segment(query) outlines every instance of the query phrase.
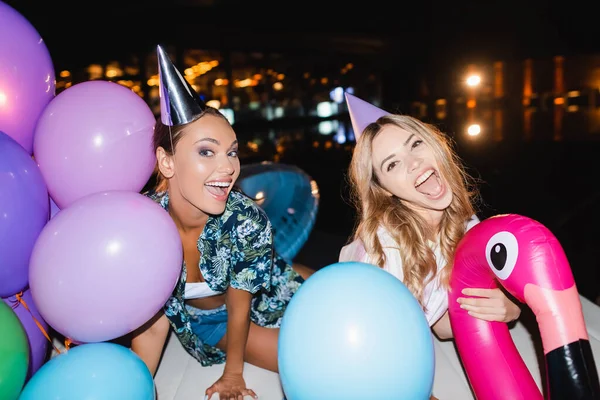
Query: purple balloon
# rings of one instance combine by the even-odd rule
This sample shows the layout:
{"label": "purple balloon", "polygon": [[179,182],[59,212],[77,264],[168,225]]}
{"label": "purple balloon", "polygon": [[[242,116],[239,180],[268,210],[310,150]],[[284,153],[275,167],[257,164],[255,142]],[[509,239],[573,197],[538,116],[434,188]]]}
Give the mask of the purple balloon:
{"label": "purple balloon", "polygon": [[56,204],[52,199],[53,198],[49,198],[50,204],[50,218],[53,218],[60,210]]}
{"label": "purple balloon", "polygon": [[153,146],[153,135],[155,119],[151,110],[142,98],[126,87],[109,81],[87,81],[70,87],[55,97],[45,109],[37,124],[34,140],[34,154],[47,184],[50,195],[60,209],[64,209],[76,200],[87,195],[104,191],[123,190],[138,192],[145,186],[152,174],[156,161]]}
{"label": "purple balloon", "polygon": [[27,305],[28,309],[13,296],[3,299],[5,303],[11,306],[25,329],[28,339],[30,351],[30,360],[29,367],[26,379],[28,380],[46,361],[48,356],[49,342],[40,328],[36,323],[36,320],[47,333],[49,327],[40,314],[32,297],[29,289],[23,292],[22,298],[23,302]]}
{"label": "purple balloon", "polygon": [[33,139],[36,124],[43,110],[55,95],[55,75],[53,63],[45,43],[35,28],[18,11],[6,4],[0,1],[0,39],[0,73],[0,129],[13,138],[31,155],[33,147]]}
{"label": "purple balloon", "polygon": [[0,131],[0,297],[9,297],[25,289],[27,285],[30,256],[36,240],[49,218],[48,191],[41,173],[35,162],[25,149],[11,137]]}
{"label": "purple balloon", "polygon": [[126,191],[109,191],[86,196],[63,209],[50,220],[40,235],[33,250],[30,266],[30,290],[41,314],[50,326],[66,337],[80,343],[102,342],[120,337],[140,327],[160,310],[170,296],[181,273],[183,254],[179,233],[169,214],[158,204],[142,194]]}

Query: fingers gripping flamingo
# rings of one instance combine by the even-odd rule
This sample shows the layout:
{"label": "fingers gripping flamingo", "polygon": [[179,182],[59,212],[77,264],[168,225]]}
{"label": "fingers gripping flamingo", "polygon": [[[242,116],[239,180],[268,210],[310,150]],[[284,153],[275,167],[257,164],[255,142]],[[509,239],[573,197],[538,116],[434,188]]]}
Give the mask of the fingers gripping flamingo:
{"label": "fingers gripping flamingo", "polygon": [[511,214],[493,216],[469,230],[457,247],[454,267],[450,283],[449,315],[458,350],[475,395],[480,400],[528,400],[543,399],[543,396],[517,350],[505,323],[484,321],[473,317],[460,307],[456,300],[461,294],[462,289],[470,287],[495,288],[498,283],[519,300],[527,304],[536,316],[544,350],[547,376],[546,397],[551,400],[566,399],[600,399],[600,386],[576,285],[568,262],[562,247],[554,235],[543,225],[524,216]]}

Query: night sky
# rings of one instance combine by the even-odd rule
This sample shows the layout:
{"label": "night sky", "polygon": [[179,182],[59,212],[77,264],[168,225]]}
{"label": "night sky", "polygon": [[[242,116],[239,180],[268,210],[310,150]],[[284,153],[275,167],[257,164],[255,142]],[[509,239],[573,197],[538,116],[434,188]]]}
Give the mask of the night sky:
{"label": "night sky", "polygon": [[[600,38],[597,19],[590,5],[575,1],[505,0],[475,0],[398,2],[377,0],[359,2],[331,0],[279,1],[261,1],[218,0],[211,6],[203,6],[207,1],[182,0],[134,2],[126,0],[118,1],[80,2],[25,0],[5,0],[32,23],[44,38],[57,66],[88,63],[92,57],[115,56],[131,50],[131,43],[150,43],[166,38],[177,41],[172,27],[183,23],[197,27],[198,37],[208,27],[245,34],[259,31],[276,33],[284,31],[333,33],[345,32],[392,37],[401,50],[405,45],[407,50],[397,57],[403,62],[418,64],[424,60],[444,62],[452,58],[491,59],[520,59],[595,52],[600,52]],[[280,15],[280,20],[273,20],[269,15]]]}

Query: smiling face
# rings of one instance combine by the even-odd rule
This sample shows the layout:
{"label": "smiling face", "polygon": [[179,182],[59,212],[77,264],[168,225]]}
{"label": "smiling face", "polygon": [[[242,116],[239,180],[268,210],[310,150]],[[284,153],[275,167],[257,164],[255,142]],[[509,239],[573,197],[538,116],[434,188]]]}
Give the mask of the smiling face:
{"label": "smiling face", "polygon": [[405,205],[412,208],[426,218],[438,220],[442,212],[451,204],[453,196],[452,191],[441,171],[432,149],[419,134],[409,132],[395,125],[389,124],[383,127],[372,141],[372,167],[376,177],[383,189],[402,200]]}
{"label": "smiling face", "polygon": [[230,192],[240,173],[240,162],[238,158],[238,145],[236,135],[232,127],[226,119],[215,115],[205,115],[184,128],[175,146],[174,156],[168,155],[161,147],[157,151],[157,157],[161,173],[169,180],[170,190],[178,190],[187,201],[205,214],[216,215],[223,213]]}

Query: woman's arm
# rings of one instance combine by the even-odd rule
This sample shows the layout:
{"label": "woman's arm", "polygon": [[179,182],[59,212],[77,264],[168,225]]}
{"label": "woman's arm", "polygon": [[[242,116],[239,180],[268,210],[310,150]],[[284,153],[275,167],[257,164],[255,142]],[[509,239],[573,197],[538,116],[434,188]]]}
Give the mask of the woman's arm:
{"label": "woman's arm", "polygon": [[[457,299],[462,308],[466,309],[472,316],[489,321],[510,322],[519,318],[521,310],[518,305],[513,302],[500,288],[493,289],[464,289],[462,294],[480,297],[474,298],[461,298]],[[440,340],[453,338],[453,334],[449,318],[448,310],[432,327],[433,331]]]}
{"label": "woman's arm", "polygon": [[211,386],[205,391],[206,399],[211,399],[214,393],[219,393],[219,398],[226,399],[238,398],[246,396],[251,396],[256,399],[257,397],[253,390],[247,388],[243,376],[244,359],[250,324],[250,308],[252,296],[250,292],[243,290],[234,288],[230,286],[227,291],[226,298],[227,311],[228,315],[226,339],[226,362],[222,376]]}
{"label": "woman's arm", "polygon": [[227,327],[226,362],[223,375],[229,374],[240,375],[243,373],[244,357],[248,336],[250,321],[250,309],[252,294],[246,291],[229,287],[227,291],[226,300],[228,315]]}
{"label": "woman's arm", "polygon": [[440,340],[444,340],[453,338],[453,334],[450,323],[448,311],[446,311],[443,315],[432,327],[432,329],[435,334]]}
{"label": "woman's arm", "polygon": [[[469,296],[479,296],[477,297],[459,297],[457,300],[460,304],[471,316],[488,321],[511,322],[517,319],[521,314],[521,309],[500,289],[497,288],[493,289],[464,289],[462,293]],[[446,339],[450,339],[454,337],[450,323],[450,318],[447,310],[442,317],[431,327],[438,338],[442,340]]]}
{"label": "woman's arm", "polygon": [[477,318],[489,321],[495,321],[509,323],[519,318],[521,311],[520,307],[510,298],[506,294],[502,289],[498,288],[491,289],[475,288],[467,288],[462,291],[463,295],[474,297],[459,297],[457,301],[463,309],[467,310],[470,315]]}
{"label": "woman's arm", "polygon": [[169,330],[170,326],[167,317],[160,311],[149,321],[135,331],[132,340],[131,349],[145,362],[153,377],[157,370]]}

